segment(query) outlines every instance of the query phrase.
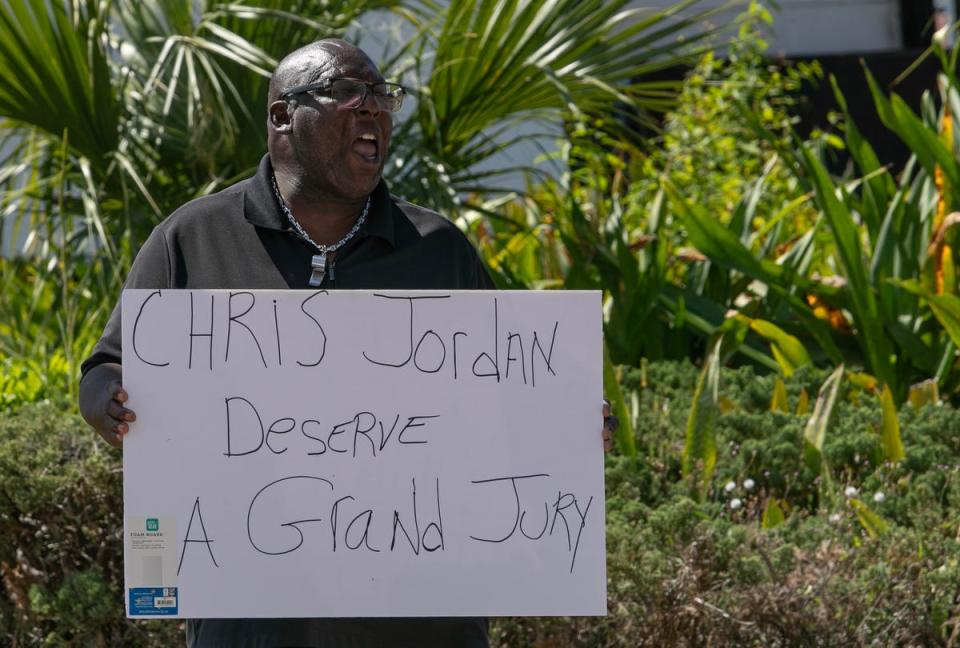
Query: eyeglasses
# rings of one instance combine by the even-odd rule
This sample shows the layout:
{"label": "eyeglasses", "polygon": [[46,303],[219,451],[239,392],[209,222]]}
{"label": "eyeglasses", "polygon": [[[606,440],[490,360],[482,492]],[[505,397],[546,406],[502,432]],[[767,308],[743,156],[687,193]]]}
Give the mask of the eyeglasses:
{"label": "eyeglasses", "polygon": [[386,82],[372,83],[350,78],[332,78],[313,83],[293,87],[284,91],[278,96],[281,100],[297,94],[312,92],[327,94],[337,103],[339,109],[356,109],[364,103],[368,94],[372,94],[381,110],[395,112],[400,110],[406,91],[401,85]]}

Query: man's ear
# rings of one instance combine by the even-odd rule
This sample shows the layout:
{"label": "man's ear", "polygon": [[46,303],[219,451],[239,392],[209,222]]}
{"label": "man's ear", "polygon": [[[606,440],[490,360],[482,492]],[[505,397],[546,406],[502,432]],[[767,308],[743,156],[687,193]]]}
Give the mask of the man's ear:
{"label": "man's ear", "polygon": [[270,125],[273,130],[280,133],[285,133],[290,131],[292,127],[292,116],[287,102],[283,101],[275,101],[270,105],[268,110],[269,114],[268,116]]}

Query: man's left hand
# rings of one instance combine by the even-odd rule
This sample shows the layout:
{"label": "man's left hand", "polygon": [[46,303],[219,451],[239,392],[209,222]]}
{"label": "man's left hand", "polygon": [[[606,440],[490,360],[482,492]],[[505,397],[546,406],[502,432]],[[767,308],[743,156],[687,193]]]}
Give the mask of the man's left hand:
{"label": "man's left hand", "polygon": [[602,411],[603,415],[602,432],[604,452],[609,452],[613,445],[613,437],[619,426],[619,419],[611,414],[611,407],[609,401],[604,400]]}

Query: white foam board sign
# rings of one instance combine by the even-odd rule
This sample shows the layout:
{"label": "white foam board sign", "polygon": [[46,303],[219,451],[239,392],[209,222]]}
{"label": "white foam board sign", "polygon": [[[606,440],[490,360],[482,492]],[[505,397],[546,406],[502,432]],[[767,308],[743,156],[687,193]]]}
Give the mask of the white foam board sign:
{"label": "white foam board sign", "polygon": [[600,293],[589,291],[530,292],[126,290],[122,295],[123,383],[137,417],[123,443],[126,601],[128,616],[196,618],[559,615],[602,615],[606,610],[603,459],[601,434],[602,336]]}

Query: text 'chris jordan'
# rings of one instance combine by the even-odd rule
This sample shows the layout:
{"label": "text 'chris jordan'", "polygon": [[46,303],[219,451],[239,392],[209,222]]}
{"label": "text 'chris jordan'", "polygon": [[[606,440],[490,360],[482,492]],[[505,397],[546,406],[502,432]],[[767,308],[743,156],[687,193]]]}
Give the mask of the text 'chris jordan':
{"label": "text 'chris jordan'", "polygon": [[[176,367],[199,371],[239,367],[252,359],[265,370],[290,366],[309,369],[322,366],[330,344],[334,344],[324,323],[325,298],[331,294],[324,290],[313,292],[295,302],[260,297],[254,291],[180,292],[182,301],[169,299],[170,291],[156,290],[147,294],[138,308],[130,340],[132,355],[145,364],[157,368]],[[391,330],[389,350],[384,350],[383,340],[378,340],[377,350],[358,349],[358,362],[386,369],[441,375],[456,380],[466,378],[508,381],[534,387],[547,376],[557,376],[553,355],[560,325],[559,320],[549,319],[541,330],[512,331],[502,327],[497,296],[491,296],[487,314],[492,329],[485,323],[483,332],[472,332],[430,324],[423,303],[438,304],[437,300],[449,300],[454,296],[439,294],[405,296],[373,293],[377,304],[375,316]],[[165,326],[160,334],[172,337],[182,349],[165,354],[156,343],[157,327],[149,325],[151,319],[161,317],[169,323],[171,312],[164,309],[183,310],[182,327]],[[300,331],[295,344],[285,338],[285,331],[298,327]],[[255,355],[236,351],[239,344],[256,350]],[[141,331],[150,328],[149,336]]]}

